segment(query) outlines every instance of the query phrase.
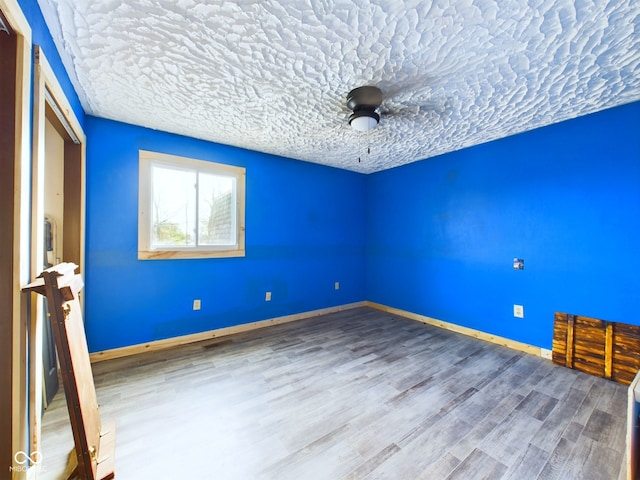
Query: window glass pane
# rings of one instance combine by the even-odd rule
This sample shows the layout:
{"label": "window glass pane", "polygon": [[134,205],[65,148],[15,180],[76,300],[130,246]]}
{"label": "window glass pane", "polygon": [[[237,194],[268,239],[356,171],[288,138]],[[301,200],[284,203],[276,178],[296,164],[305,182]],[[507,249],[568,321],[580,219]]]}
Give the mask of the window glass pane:
{"label": "window glass pane", "polygon": [[241,167],[141,150],[140,155],[138,235],[138,258],[142,260],[158,260],[184,258],[241,257],[245,255],[245,186],[246,170]]}
{"label": "window glass pane", "polygon": [[226,176],[199,173],[199,233],[198,244],[207,246],[224,245],[232,245],[236,244],[235,191],[235,178]]}
{"label": "window glass pane", "polygon": [[151,242],[153,246],[195,246],[196,210],[196,171],[176,169],[155,165],[152,168],[152,223]]}

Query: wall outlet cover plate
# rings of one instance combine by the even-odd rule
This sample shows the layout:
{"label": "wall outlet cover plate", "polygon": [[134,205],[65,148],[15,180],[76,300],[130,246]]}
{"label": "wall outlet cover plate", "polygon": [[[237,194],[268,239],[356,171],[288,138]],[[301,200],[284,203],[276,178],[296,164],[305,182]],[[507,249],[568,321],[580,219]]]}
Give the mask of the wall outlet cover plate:
{"label": "wall outlet cover plate", "polygon": [[524,318],[524,307],[521,305],[515,305],[514,303],[513,310],[514,317],[520,318]]}

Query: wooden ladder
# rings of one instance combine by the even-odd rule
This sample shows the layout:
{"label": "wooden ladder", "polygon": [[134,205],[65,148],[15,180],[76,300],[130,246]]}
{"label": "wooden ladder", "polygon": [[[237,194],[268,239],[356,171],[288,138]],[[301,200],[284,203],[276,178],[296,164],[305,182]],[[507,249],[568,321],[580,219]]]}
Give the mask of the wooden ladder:
{"label": "wooden ladder", "polygon": [[63,383],[75,445],[69,458],[71,467],[67,469],[68,479],[77,476],[84,480],[106,480],[114,478],[115,448],[115,422],[101,423],[80,305],[78,295],[84,285],[81,275],[74,273],[78,265],[71,263],[62,263],[44,271],[35,281],[21,289],[26,292],[33,292],[46,296],[49,310],[49,316],[60,364]]}

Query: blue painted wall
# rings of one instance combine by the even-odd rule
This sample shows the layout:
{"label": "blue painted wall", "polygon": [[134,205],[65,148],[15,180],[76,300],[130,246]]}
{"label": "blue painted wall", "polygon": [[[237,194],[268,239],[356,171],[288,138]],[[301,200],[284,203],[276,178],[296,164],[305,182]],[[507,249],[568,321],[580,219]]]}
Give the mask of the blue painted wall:
{"label": "blue painted wall", "polygon": [[[640,298],[638,245],[640,230],[640,103],[627,105],[384,172],[365,176],[89,117],[85,117],[35,0],[18,0],[33,30],[33,44],[41,45],[87,134],[87,192],[86,327],[92,352],[366,299],[547,348],[551,346],[553,311],[562,311],[639,324]],[[247,167],[247,257],[235,259],[137,261],[137,149],[147,149]],[[513,303],[525,306],[525,319],[513,319]],[[513,257],[525,258],[525,271],[512,270]],[[203,299],[202,311],[191,311],[193,298]],[[273,302],[264,303],[264,291],[273,291]],[[341,281],[341,291],[333,290],[333,281]]]}
{"label": "blue painted wall", "polygon": [[[98,351],[365,300],[365,176],[350,172],[211,143],[98,118],[86,116],[87,152],[86,327],[90,351]],[[155,151],[246,167],[246,257],[190,260],[137,260],[138,196],[138,153],[140,149]],[[193,299],[202,299],[202,310],[192,311]],[[265,291],[272,291],[272,302],[265,302]],[[334,290],[334,281],[340,281],[340,290]]]}
{"label": "blue painted wall", "polygon": [[[640,103],[623,106],[369,176],[367,199],[367,299],[395,307],[545,348],[551,348],[554,311],[559,311],[640,325],[640,255]],[[513,318],[513,304],[524,304],[525,319]],[[516,271],[511,268],[514,256],[525,259],[525,270]]]}

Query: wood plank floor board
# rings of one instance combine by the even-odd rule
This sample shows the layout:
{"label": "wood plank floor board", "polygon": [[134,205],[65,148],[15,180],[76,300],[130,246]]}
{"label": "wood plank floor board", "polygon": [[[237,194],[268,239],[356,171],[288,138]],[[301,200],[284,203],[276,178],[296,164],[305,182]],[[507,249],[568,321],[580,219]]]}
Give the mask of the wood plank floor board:
{"label": "wood plank floor board", "polygon": [[627,407],[626,398],[628,387],[619,383],[615,383],[615,388],[620,392],[614,395],[601,395],[597,404],[596,407],[600,410],[619,417],[626,417],[626,409]]}
{"label": "wood plank floor board", "polygon": [[464,421],[453,416],[447,416],[433,423],[433,428],[421,431],[419,435],[411,436],[404,445],[400,445],[400,453],[390,457],[368,476],[363,478],[387,478],[410,479],[417,478],[425,471],[438,462],[447,451],[447,446],[460,440],[472,427]]}
{"label": "wood plank floor board", "polygon": [[329,438],[339,432],[344,432],[345,428],[349,427],[349,435],[352,435],[351,425],[347,422],[360,413],[355,407],[345,407],[338,411],[334,409],[320,410],[311,415],[307,415],[306,412],[295,412],[292,416],[292,422],[281,423],[287,427],[286,431],[290,432],[283,441],[292,450],[306,451],[310,445],[319,440]]}
{"label": "wood plank floor board", "polygon": [[[500,377],[503,372],[508,372],[509,377],[518,376],[516,372],[510,370],[517,362],[521,360],[522,354],[510,351],[508,352],[498,352],[501,353],[508,353],[509,357],[499,357],[500,361],[498,366],[487,369],[484,374],[474,386],[480,390],[483,390],[489,383],[500,383],[505,381],[505,379]],[[519,376],[519,380],[524,381],[524,377]]]}
{"label": "wood plank floor board", "polygon": [[586,423],[589,419],[599,403],[602,395],[609,392],[617,390],[614,383],[614,386],[603,384],[599,382],[593,384],[590,389],[586,392],[580,408],[576,410],[573,420],[581,424],[586,425]]}
{"label": "wood plank floor board", "polygon": [[416,480],[425,480],[444,479],[460,465],[461,461],[450,453],[447,452],[436,462],[428,467],[427,469],[420,473]]}
{"label": "wood plank floor board", "polygon": [[365,477],[392,456],[397,453],[400,449],[397,445],[392,443],[393,444],[388,445],[368,459],[347,475],[346,479],[351,480],[357,480]]}
{"label": "wood plank floor board", "polygon": [[516,410],[524,412],[528,414],[537,420],[544,421],[554,408],[558,402],[558,400],[534,389],[530,391],[528,395],[516,406]]}
{"label": "wood plank floor board", "polygon": [[505,475],[508,468],[486,453],[478,449],[474,449],[472,453],[462,461],[450,475],[446,477],[446,480],[475,480],[501,478]]}
{"label": "wood plank floor board", "polygon": [[523,446],[529,445],[531,439],[541,426],[543,422],[516,408],[486,436],[480,444],[482,451],[491,451],[491,456],[503,464],[508,465],[512,465],[518,458],[521,455]]}
{"label": "wood plank floor board", "polygon": [[[615,383],[555,365],[551,361],[369,308],[362,307],[204,342],[97,363],[93,366],[101,417],[117,420],[116,479],[133,480],[187,478],[244,479],[474,479],[622,479],[627,390]],[[63,393],[57,395],[43,417],[43,462],[39,480],[58,479],[73,443]]]}
{"label": "wood plank floor board", "polygon": [[343,478],[364,462],[364,459],[344,442],[345,437],[350,434],[350,429],[347,424],[338,429],[325,435],[258,471],[257,475],[247,478],[263,478],[286,479],[315,478],[319,479],[328,478]]}
{"label": "wood plank floor board", "polygon": [[[457,409],[457,414],[461,416],[470,423],[479,423],[488,415],[495,410],[502,400],[510,396],[516,388],[525,381],[524,377],[508,372],[500,373],[497,377],[480,388],[478,393],[472,396],[465,404],[465,408]],[[506,412],[500,412],[501,415]],[[522,401],[523,397],[518,400]]]}
{"label": "wood plank floor board", "polygon": [[441,420],[446,417],[448,423],[457,423],[457,420],[462,420],[466,425],[470,424],[459,418],[454,415],[450,415],[458,405],[463,404],[466,400],[478,391],[472,388],[460,395],[456,398],[446,403],[440,403],[439,405],[429,404],[430,408],[424,412],[420,420],[416,421],[406,429],[402,430],[405,432],[402,436],[398,437],[397,443],[401,446],[408,444],[414,440],[414,439],[438,428],[437,425],[442,425]]}
{"label": "wood plank floor board", "polygon": [[595,409],[584,428],[581,435],[596,441],[599,446],[606,446],[615,449],[619,448],[620,438],[624,437],[626,430],[625,425],[620,422],[615,422],[612,414]]}
{"label": "wood plank floor board", "polygon": [[620,464],[612,460],[622,460],[618,452],[598,444],[592,440],[586,437],[581,437],[573,448],[572,456],[566,464],[563,470],[561,478],[577,478],[585,480],[617,479],[620,469]]}
{"label": "wood plank floor board", "polygon": [[474,352],[469,358],[456,362],[453,367],[447,369],[443,369],[438,376],[437,380],[445,385],[447,389],[453,393],[461,393],[471,387],[480,390],[504,369],[514,361],[512,356],[506,360],[496,355],[491,349],[483,348]]}
{"label": "wood plank floor board", "polygon": [[554,449],[567,428],[572,423],[581,426],[582,429],[593,409],[588,401],[588,393],[581,390],[574,389],[570,389],[565,396],[561,399],[556,407],[547,417],[541,427],[531,440],[532,443],[541,448],[550,451]]}
{"label": "wood plank floor board", "polygon": [[550,455],[549,453],[529,443],[526,448],[511,465],[505,473],[504,478],[510,480],[521,480],[529,478],[537,478],[547,462]]}
{"label": "wood plank floor board", "polygon": [[575,375],[576,370],[572,370],[558,365],[552,364],[552,368],[547,368],[545,377],[540,381],[538,390],[544,393],[559,399],[563,397],[571,388],[588,392],[594,383],[595,377],[582,372],[581,375]]}
{"label": "wood plank floor board", "polygon": [[563,477],[565,466],[572,454],[575,443],[569,441],[565,438],[560,438],[552,451],[539,476],[538,477],[539,480],[564,480],[564,478],[572,478],[570,477]]}
{"label": "wood plank floor board", "polygon": [[570,442],[574,443],[578,440],[584,429],[584,426],[572,420],[565,429],[563,433],[562,432],[563,437],[570,441]]}
{"label": "wood plank floor board", "polygon": [[382,410],[376,410],[380,413],[369,413],[360,416],[351,422],[354,430],[348,442],[363,458],[368,459],[375,457],[378,453],[386,448],[400,437],[407,427],[405,425],[412,425],[420,421],[422,414],[420,411],[409,411],[395,408],[395,409],[384,407]]}

